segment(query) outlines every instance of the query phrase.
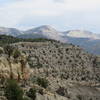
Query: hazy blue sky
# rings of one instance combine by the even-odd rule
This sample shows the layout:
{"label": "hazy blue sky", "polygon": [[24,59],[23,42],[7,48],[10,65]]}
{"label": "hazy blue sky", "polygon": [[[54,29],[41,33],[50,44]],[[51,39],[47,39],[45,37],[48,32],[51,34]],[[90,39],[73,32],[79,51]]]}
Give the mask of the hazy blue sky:
{"label": "hazy blue sky", "polygon": [[61,31],[68,30],[76,29],[80,29],[89,30],[96,33],[100,33],[100,0],[0,0],[0,26],[11,27],[15,27],[21,29],[26,29],[38,26],[48,24],[46,25],[51,25],[57,29]]}

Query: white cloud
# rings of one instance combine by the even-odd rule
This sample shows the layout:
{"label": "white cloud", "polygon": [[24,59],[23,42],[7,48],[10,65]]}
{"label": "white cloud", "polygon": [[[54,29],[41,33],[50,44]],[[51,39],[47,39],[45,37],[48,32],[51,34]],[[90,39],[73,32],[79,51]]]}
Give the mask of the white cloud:
{"label": "white cloud", "polygon": [[97,10],[95,9],[100,8],[99,6],[100,4],[100,0],[64,0],[64,4],[66,5],[66,9],[69,9],[73,11],[79,11],[77,10],[82,11],[87,11],[90,10],[88,11]]}
{"label": "white cloud", "polygon": [[[90,19],[95,21],[93,18],[94,15],[94,17],[97,16],[93,14],[97,14],[98,15],[98,19],[95,19],[98,20],[99,20],[100,14],[98,14],[100,10],[100,0],[12,0],[12,2],[9,2],[11,0],[7,0],[9,1],[6,3],[4,4],[3,2],[3,6],[0,7],[0,26],[16,27],[16,25],[21,24],[22,20],[25,19],[30,18],[35,17],[36,19],[36,17],[38,18],[37,21],[38,21],[39,17],[45,18],[44,19],[48,17],[48,18],[52,18],[47,20],[53,20],[53,16],[54,18],[57,17],[62,17],[60,18],[61,20],[65,19],[63,17],[66,17],[67,20],[67,16],[73,18],[69,20],[75,20],[73,16],[75,16],[72,14],[76,14],[74,15],[76,16],[83,13],[84,18],[82,19]],[[93,16],[90,18],[89,14],[90,15]],[[93,24],[95,23],[90,22]],[[59,21],[58,24],[60,24]],[[28,19],[30,20],[32,19]]]}
{"label": "white cloud", "polygon": [[57,16],[62,13],[60,10],[59,5],[54,3],[53,1],[49,0],[24,0],[18,1],[20,0],[15,0],[15,2],[10,3],[6,3],[5,5],[0,8],[0,21],[1,25],[8,26],[14,26],[22,20],[20,19],[22,19],[27,16],[34,16],[32,17],[37,16],[41,16],[39,17],[44,16],[44,17],[47,16]]}

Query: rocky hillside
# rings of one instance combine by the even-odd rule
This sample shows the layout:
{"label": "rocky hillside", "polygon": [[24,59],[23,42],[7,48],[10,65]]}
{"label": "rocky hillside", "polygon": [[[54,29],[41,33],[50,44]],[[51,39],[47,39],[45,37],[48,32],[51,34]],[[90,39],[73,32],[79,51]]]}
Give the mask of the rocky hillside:
{"label": "rocky hillside", "polygon": [[[91,100],[96,100],[95,97],[99,100],[99,91],[100,73],[100,58],[96,56],[94,56],[84,51],[84,50],[77,46],[70,44],[65,44],[57,42],[36,42],[32,43],[30,42],[22,43],[23,42],[14,44],[14,46],[17,46],[20,50],[21,51],[29,55],[28,61],[31,68],[33,72],[32,76],[35,77],[39,76],[47,78],[49,82],[49,86],[48,88],[51,92],[59,94],[61,96],[67,97],[68,100],[69,100],[68,97],[72,100],[77,100],[78,97],[79,99],[80,100],[82,99],[79,98],[83,98],[82,100],[88,100],[93,99]],[[98,88],[98,89],[96,88],[97,86]],[[45,98],[47,97],[42,97]],[[50,98],[49,100],[51,100]]]}
{"label": "rocky hillside", "polygon": [[[48,75],[56,77],[64,78],[68,80],[84,81],[92,81],[94,80],[99,81],[100,77],[99,76],[99,67],[97,67],[97,57],[87,53],[79,47],[71,44],[64,44],[57,42],[38,42],[30,43],[32,42],[28,42],[24,43],[18,43],[13,45],[18,46],[19,49],[25,53],[29,55],[29,63],[32,69],[39,67],[41,69],[46,69],[48,74]],[[44,72],[40,74],[46,74]],[[98,70],[98,74],[97,72]]]}
{"label": "rocky hillside", "polygon": [[[18,56],[17,60],[16,58],[15,60],[16,56],[10,56],[9,60],[7,54],[3,53],[3,55],[1,52],[0,71],[1,75],[4,77],[5,74],[14,72],[12,76],[17,76],[17,79],[19,79],[19,74],[21,78],[23,75],[25,79],[24,84],[20,83],[24,91],[24,95],[29,99],[27,100],[100,100],[100,57],[95,56],[84,51],[84,50],[77,46],[70,44],[66,44],[55,41],[46,41],[44,42],[21,42],[12,44],[11,46],[15,48],[15,47],[23,54],[27,56],[27,59],[25,59],[26,63],[25,62],[23,67],[23,57]],[[30,88],[36,89],[36,93],[34,97],[36,98],[32,99],[32,98],[33,97],[28,94],[34,90],[30,90]],[[25,71],[21,70],[20,69],[24,68]],[[6,99],[2,99],[0,100],[4,100]],[[1,50],[3,50],[2,47]],[[8,76],[12,74],[7,75]],[[9,69],[10,71],[7,70]],[[24,75],[22,74],[25,73]]]}

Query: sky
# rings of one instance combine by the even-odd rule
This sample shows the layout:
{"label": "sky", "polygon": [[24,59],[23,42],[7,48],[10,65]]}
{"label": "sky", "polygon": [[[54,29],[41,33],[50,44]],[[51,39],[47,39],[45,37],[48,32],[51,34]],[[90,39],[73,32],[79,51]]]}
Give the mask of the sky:
{"label": "sky", "polygon": [[60,31],[64,31],[78,29],[91,31],[95,33],[100,33],[100,0],[0,0],[0,27],[12,27],[24,30],[32,28],[43,25],[50,25]]}

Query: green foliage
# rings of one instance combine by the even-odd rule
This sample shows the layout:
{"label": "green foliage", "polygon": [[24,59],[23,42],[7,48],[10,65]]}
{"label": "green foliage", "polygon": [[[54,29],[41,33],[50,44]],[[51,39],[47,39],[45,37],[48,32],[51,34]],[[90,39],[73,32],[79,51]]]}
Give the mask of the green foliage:
{"label": "green foliage", "polygon": [[15,59],[18,58],[21,54],[19,50],[15,49],[13,53],[13,56]]}
{"label": "green foliage", "polygon": [[21,55],[20,51],[14,47],[10,45],[6,45],[5,47],[4,45],[4,50],[5,54],[7,54],[10,58],[12,56],[16,59],[17,58]]}
{"label": "green foliage", "polygon": [[15,80],[8,80],[7,83],[7,85],[5,89],[5,96],[6,96],[8,100],[23,100],[23,91],[19,86]]}
{"label": "green foliage", "polygon": [[4,46],[4,50],[5,54],[6,54],[10,57],[12,55],[14,51],[14,47],[9,45],[5,45],[7,46]]}
{"label": "green foliage", "polygon": [[49,83],[47,79],[39,77],[33,76],[31,79],[32,82],[39,85],[40,86],[44,88],[47,88]]}
{"label": "green foliage", "polygon": [[32,76],[31,78],[30,76],[30,81],[33,83],[37,83],[37,77],[36,76]]}
{"label": "green foliage", "polygon": [[[36,38],[34,39],[30,38],[28,39],[18,38],[11,36],[4,35],[0,35],[0,46],[2,46],[14,43],[21,42],[47,42],[45,41],[55,42],[55,40],[42,38]],[[56,40],[56,42],[57,42],[57,41]]]}
{"label": "green foliage", "polygon": [[25,96],[23,100],[30,100],[30,99],[26,97]]}
{"label": "green foliage", "polygon": [[0,54],[4,53],[2,52],[4,51],[0,49]]}
{"label": "green foliage", "polygon": [[56,92],[58,94],[62,96],[68,96],[68,94],[67,89],[63,87],[59,87]]}
{"label": "green foliage", "polygon": [[81,95],[77,95],[78,100],[82,100],[83,99]]}
{"label": "green foliage", "polygon": [[38,94],[39,92],[42,96],[44,94],[43,89],[38,89]]}
{"label": "green foliage", "polygon": [[0,46],[3,46],[8,44],[15,43],[20,41],[24,41],[23,40],[16,38],[12,36],[0,35]]}
{"label": "green foliage", "polygon": [[31,98],[33,100],[35,100],[36,97],[36,93],[38,91],[34,88],[29,88],[31,89],[27,92],[27,96]]}
{"label": "green foliage", "polygon": [[48,80],[47,79],[38,77],[37,80],[37,84],[43,87],[43,88],[47,88],[48,84]]}

